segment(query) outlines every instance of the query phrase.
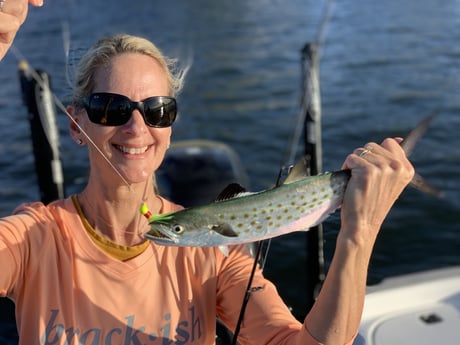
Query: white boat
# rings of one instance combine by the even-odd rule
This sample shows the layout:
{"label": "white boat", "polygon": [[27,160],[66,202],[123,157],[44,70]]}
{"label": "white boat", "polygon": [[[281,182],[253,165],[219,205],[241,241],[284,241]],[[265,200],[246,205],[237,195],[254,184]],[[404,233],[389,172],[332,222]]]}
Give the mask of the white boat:
{"label": "white boat", "polygon": [[436,344],[449,345],[460,345],[460,267],[452,267],[394,277],[386,279],[380,284],[369,287],[367,292],[362,320],[358,336],[353,345],[432,345]]}

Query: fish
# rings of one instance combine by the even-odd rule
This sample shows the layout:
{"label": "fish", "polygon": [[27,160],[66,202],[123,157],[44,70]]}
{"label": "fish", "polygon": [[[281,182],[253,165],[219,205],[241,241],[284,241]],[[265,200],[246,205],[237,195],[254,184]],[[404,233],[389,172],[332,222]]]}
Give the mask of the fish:
{"label": "fish", "polygon": [[[327,172],[312,176],[307,175],[307,162],[304,157],[293,167],[285,180],[280,186],[257,192],[248,192],[241,186],[235,183],[224,189],[213,203],[207,205],[192,207],[171,213],[152,215],[144,204],[141,208],[141,213],[148,219],[150,230],[145,234],[146,238],[160,245],[171,246],[214,247],[223,247],[260,241],[298,231],[307,231],[325,220],[341,206],[348,182],[351,176],[351,171],[346,169],[332,172]],[[433,116],[429,116],[418,124],[401,144],[406,154],[410,155],[417,141],[424,135]],[[435,187],[431,186],[422,178],[417,173],[411,184],[416,188],[439,197],[440,191]]]}

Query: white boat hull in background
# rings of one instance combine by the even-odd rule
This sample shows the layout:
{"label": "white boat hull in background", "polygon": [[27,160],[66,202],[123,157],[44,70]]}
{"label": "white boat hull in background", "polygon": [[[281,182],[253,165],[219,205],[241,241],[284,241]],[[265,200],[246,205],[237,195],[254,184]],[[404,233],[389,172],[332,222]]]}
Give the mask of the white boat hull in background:
{"label": "white boat hull in background", "polygon": [[454,267],[407,275],[386,279],[380,284],[368,288],[360,330],[354,345],[451,345],[460,345],[460,267]]}

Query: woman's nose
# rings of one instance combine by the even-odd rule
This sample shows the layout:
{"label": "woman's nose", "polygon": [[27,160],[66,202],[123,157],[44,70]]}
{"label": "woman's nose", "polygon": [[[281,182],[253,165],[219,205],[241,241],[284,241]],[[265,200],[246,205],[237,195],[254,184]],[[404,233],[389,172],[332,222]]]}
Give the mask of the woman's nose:
{"label": "woman's nose", "polygon": [[127,132],[132,133],[140,133],[145,132],[147,128],[145,127],[147,126],[144,120],[144,118],[140,111],[137,109],[133,110],[133,111],[129,120],[124,126],[124,128]]}

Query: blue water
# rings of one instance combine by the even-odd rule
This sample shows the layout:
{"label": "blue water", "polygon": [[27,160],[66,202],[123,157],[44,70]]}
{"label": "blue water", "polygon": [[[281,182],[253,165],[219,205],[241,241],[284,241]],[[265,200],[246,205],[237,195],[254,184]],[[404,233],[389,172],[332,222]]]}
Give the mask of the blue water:
{"label": "blue water", "polygon": [[[51,75],[53,88],[63,101],[71,93],[67,79],[73,80],[73,63],[100,35],[123,32],[143,35],[156,42],[165,53],[179,58],[184,65],[192,64],[184,92],[180,96],[180,118],[174,129],[174,140],[197,138],[220,140],[232,146],[241,157],[247,169],[253,190],[267,188],[274,183],[299,111],[300,87],[300,51],[304,44],[315,39],[325,3],[311,0],[221,0],[168,0],[96,1],[47,0],[44,8],[31,9],[29,19],[17,37],[16,46],[34,67],[45,70]],[[445,198],[438,200],[409,189],[401,196],[384,225],[376,246],[369,272],[370,281],[411,272],[460,264],[460,233],[457,219],[460,209],[460,44],[460,0],[445,0],[441,5],[431,0],[398,0],[376,1],[334,1],[321,53],[320,75],[322,108],[324,170],[339,169],[347,153],[369,141],[378,141],[387,136],[403,136],[422,118],[433,113],[438,114],[429,132],[413,154],[413,162],[420,174],[445,191]],[[26,112],[21,99],[17,75],[17,59],[11,52],[0,65],[0,215],[7,215],[18,203],[39,199],[34,173],[33,158]],[[304,234],[293,234],[272,242],[265,273],[277,283],[282,297],[301,315],[305,301]],[[85,152],[68,138],[66,116],[58,114],[67,195],[82,188],[87,170]],[[338,216],[325,223],[325,247],[327,259],[331,256],[338,227]],[[70,53],[67,60],[63,46],[63,33],[67,28],[70,33]]]}

